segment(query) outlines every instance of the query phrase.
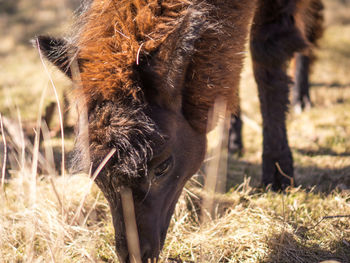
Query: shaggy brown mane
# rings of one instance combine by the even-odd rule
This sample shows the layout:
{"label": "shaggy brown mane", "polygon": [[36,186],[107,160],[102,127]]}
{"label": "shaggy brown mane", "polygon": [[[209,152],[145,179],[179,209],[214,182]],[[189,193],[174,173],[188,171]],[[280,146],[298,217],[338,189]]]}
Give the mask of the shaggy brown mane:
{"label": "shaggy brown mane", "polygon": [[[99,165],[112,148],[116,149],[114,156],[105,170],[119,175],[117,180],[126,180],[138,177],[141,171],[147,171],[147,164],[152,158],[154,149],[162,140],[161,135],[152,119],[147,116],[147,107],[151,104],[149,91],[139,73],[149,67],[153,70],[151,74],[152,81],[162,81],[149,84],[158,92],[166,107],[172,103],[173,96],[166,95],[167,89],[176,89],[172,85],[173,79],[168,80],[166,76],[169,69],[177,71],[185,70],[184,83],[178,83],[176,88],[181,97],[181,110],[184,116],[196,131],[203,134],[207,131],[208,111],[219,96],[224,97],[234,111],[238,104],[237,99],[238,81],[244,55],[244,44],[254,8],[255,1],[246,2],[221,0],[199,2],[183,0],[94,0],[89,2],[79,19],[78,32],[70,46],[77,47],[77,55],[80,68],[82,85],[81,90],[87,103],[89,114],[89,149],[85,149],[80,135],[76,147],[76,154],[73,163],[76,170],[83,169],[86,151],[89,150],[93,166]],[[174,50],[184,51],[190,53],[189,64],[187,67],[177,61],[182,58]],[[194,39],[194,50],[190,52],[185,42],[178,42],[178,39]],[[241,16],[242,12],[249,15]]]}
{"label": "shaggy brown mane", "polygon": [[152,0],[102,0],[92,2],[90,8],[83,14],[84,24],[78,37],[76,45],[79,47],[79,57],[83,62],[81,75],[83,86],[83,91],[88,101],[92,99],[112,100],[116,93],[131,94],[135,97],[140,88],[134,80],[133,72],[133,68],[136,64],[138,57],[147,54],[157,49],[166,38],[174,29],[180,17],[184,15],[186,9],[191,3],[185,0],[166,0],[162,1]]}
{"label": "shaggy brown mane", "polygon": [[[137,61],[145,61],[154,54],[158,52],[158,61],[160,66],[169,64],[168,52],[171,52],[171,45],[181,32],[176,32],[185,17],[194,10],[201,12],[206,22],[202,33],[195,45],[195,52],[188,67],[184,88],[179,92],[183,94],[182,109],[185,116],[193,127],[200,132],[206,132],[208,113],[214,102],[219,96],[224,97],[229,104],[229,109],[234,112],[237,108],[238,103],[237,98],[238,80],[244,55],[243,43],[245,42],[251,15],[243,16],[238,15],[253,13],[255,1],[247,2],[219,0],[214,1],[176,0],[92,0],[79,19],[82,24],[73,44],[78,48],[83,94],[90,109],[94,102],[109,101],[117,101],[129,96],[143,103],[142,83],[137,72]],[[144,65],[139,65],[140,70]]]}

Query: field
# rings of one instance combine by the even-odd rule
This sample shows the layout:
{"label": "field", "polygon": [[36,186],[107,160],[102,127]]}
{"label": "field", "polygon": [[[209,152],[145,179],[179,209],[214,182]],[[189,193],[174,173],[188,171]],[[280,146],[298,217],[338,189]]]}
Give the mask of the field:
{"label": "field", "polygon": [[[326,7],[326,30],[317,51],[318,60],[313,68],[311,95],[313,107],[301,113],[295,113],[291,107],[288,119],[288,134],[294,158],[296,180],[300,187],[287,190],[284,194],[260,190],[262,142],[260,113],[256,88],[250,67],[249,53],[242,76],[240,93],[244,120],[244,153],[242,157],[230,157],[229,175],[227,183],[228,193],[216,195],[217,207],[215,215],[205,225],[199,222],[198,204],[205,194],[194,177],[184,191],[171,222],[164,248],[160,258],[160,262],[319,262],[332,259],[342,263],[350,262],[350,33],[350,0],[324,0]],[[1,135],[0,152],[1,174],[5,175],[3,163],[4,143],[17,142],[18,148],[7,154],[11,164],[10,177],[0,188],[0,262],[117,262],[114,247],[114,232],[107,203],[102,194],[85,174],[72,175],[61,169],[62,149],[59,126],[59,113],[55,114],[50,126],[51,132],[45,132],[42,148],[38,154],[37,122],[47,105],[56,101],[52,80],[62,103],[64,91],[72,90],[70,81],[46,62],[49,69],[47,74],[37,51],[32,46],[28,40],[39,34],[63,35],[73,23],[73,13],[78,1],[22,0],[0,0],[0,102],[1,123],[4,129],[13,129],[5,139]],[[74,134],[67,128],[64,140],[66,160],[74,142]],[[74,106],[64,108],[71,109],[67,118],[67,126],[72,126],[76,120]]]}

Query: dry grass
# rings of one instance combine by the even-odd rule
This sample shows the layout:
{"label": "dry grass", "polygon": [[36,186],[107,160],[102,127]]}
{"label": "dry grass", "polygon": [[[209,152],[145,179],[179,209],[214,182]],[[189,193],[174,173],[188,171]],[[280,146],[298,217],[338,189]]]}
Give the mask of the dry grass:
{"label": "dry grass", "polygon": [[334,192],[326,197],[318,194],[299,189],[289,190],[285,196],[271,192],[263,193],[256,193],[245,182],[238,190],[233,191],[221,198],[223,212],[219,217],[203,227],[198,223],[193,214],[184,209],[185,201],[181,200],[176,212],[168,238],[168,245],[162,254],[170,253],[173,258],[177,256],[187,262],[318,262],[322,260],[333,258],[345,263],[350,257],[350,251],[348,245],[350,235],[349,228],[349,218],[340,218],[325,220],[316,225],[324,215],[334,215],[334,211],[341,211],[349,214],[349,195]]}
{"label": "dry grass", "polygon": [[[90,191],[88,176],[77,175],[68,177],[63,181],[63,177],[47,177],[37,178],[34,182],[29,178],[30,172],[23,170],[7,184],[1,197],[0,234],[0,254],[1,262],[94,262],[98,259],[114,258],[113,235],[112,227],[106,222],[110,221],[107,204],[95,187]],[[89,193],[82,210],[73,222],[71,221],[86,193]],[[65,194],[63,204],[61,194],[64,190]]]}
{"label": "dry grass", "polygon": [[[340,6],[341,0],[326,0],[328,28],[323,39],[311,80],[313,84],[311,95],[315,107],[301,114],[290,114],[288,122],[290,142],[295,160],[296,178],[302,187],[288,190],[285,194],[269,192],[261,192],[255,188],[259,183],[261,164],[261,121],[256,90],[248,59],[242,77],[241,94],[243,111],[246,121],[244,128],[245,153],[242,158],[233,160],[229,170],[228,186],[233,188],[227,193],[216,197],[218,204],[214,218],[202,226],[198,218],[200,213],[198,204],[205,194],[199,188],[189,184],[179,202],[171,222],[165,246],[161,255],[161,262],[318,262],[328,259],[335,259],[343,263],[350,262],[350,219],[344,215],[350,215],[350,102],[350,51],[349,0],[345,6]],[[11,152],[9,157],[17,163],[18,169],[11,171],[11,179],[5,182],[4,189],[0,189],[0,262],[115,262],[114,235],[107,202],[95,185],[91,185],[87,175],[75,175],[57,176],[58,172],[47,174],[35,171],[36,162],[33,155],[20,149],[15,153]],[[40,8],[40,15],[32,16],[35,8],[26,1],[20,0],[18,10],[14,14],[1,13],[0,30],[6,29],[6,36],[1,38],[0,55],[0,111],[4,116],[17,120],[17,106],[20,110],[25,126],[36,121],[38,114],[39,97],[49,81],[43,69],[38,54],[27,44],[26,36],[45,32],[60,33],[67,23],[61,19],[71,14],[68,8],[64,15],[53,12],[57,6],[52,1],[35,0]],[[53,75],[57,88],[69,87],[70,83],[57,72]],[[46,103],[54,98],[54,93],[49,90]],[[18,142],[23,140],[19,129],[16,134]],[[59,139],[53,138],[54,145],[60,145]],[[51,142],[45,140],[44,145],[50,148]],[[71,146],[71,138],[66,138],[66,144]],[[0,149],[2,167],[3,155]],[[55,23],[48,23],[54,18]]]}
{"label": "dry grass", "polygon": [[[350,222],[349,217],[330,218],[322,220],[324,216],[350,215],[350,193],[336,191],[326,195],[294,188],[283,195],[271,192],[258,193],[248,185],[249,181],[242,184],[240,188],[218,198],[221,205],[218,216],[205,225],[199,225],[198,214],[191,204],[198,203],[191,193],[183,195],[176,209],[161,258],[163,263],[175,258],[180,262],[316,262],[327,259],[335,259],[345,263],[350,257]],[[64,182],[62,177],[41,177],[31,182],[30,172],[25,170],[9,181],[1,198],[0,234],[0,256],[3,262],[114,262],[115,258],[113,234],[113,230],[106,201],[95,186],[90,190],[90,181],[86,175],[68,176]],[[86,194],[89,193],[79,216],[74,216]],[[201,192],[195,188],[196,196],[201,197]],[[65,193],[63,206],[61,196],[63,189]],[[53,189],[54,185],[58,196]]]}

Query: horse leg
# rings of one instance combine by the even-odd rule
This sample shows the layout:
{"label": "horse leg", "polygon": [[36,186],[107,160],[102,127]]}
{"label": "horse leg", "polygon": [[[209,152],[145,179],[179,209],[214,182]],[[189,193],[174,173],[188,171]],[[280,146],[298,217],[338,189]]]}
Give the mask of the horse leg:
{"label": "horse leg", "polygon": [[309,80],[310,60],[309,56],[302,53],[295,53],[295,71],[294,75],[293,96],[293,101],[292,103],[296,112],[300,112],[306,108],[312,107],[309,92]]}
{"label": "horse leg", "polygon": [[312,65],[315,60],[315,56],[313,52],[315,47],[317,47],[317,42],[321,37],[323,33],[323,20],[324,22],[323,11],[324,7],[321,0],[313,0],[308,2],[308,5],[304,6],[303,11],[299,17],[301,21],[302,29],[306,38],[308,42],[308,48],[303,52],[299,52],[295,54],[295,70],[294,74],[293,97],[293,104],[296,112],[300,112],[304,109],[312,106],[309,93],[309,78],[310,70]]}
{"label": "horse leg", "polygon": [[242,136],[242,125],[241,114],[240,110],[235,114],[231,114],[230,121],[229,133],[228,138],[228,152],[230,156],[236,155],[241,156],[242,154],[243,147]]}
{"label": "horse leg", "polygon": [[271,184],[273,190],[283,189],[292,183],[293,173],[293,161],[291,152],[288,143],[286,128],[286,118],[289,102],[289,88],[290,80],[286,74],[287,63],[295,52],[300,51],[306,47],[306,44],[301,33],[295,25],[294,15],[296,11],[296,0],[259,0],[257,10],[255,14],[251,32],[251,41],[250,46],[252,55],[254,75],[257,83],[260,102],[260,107],[263,119],[263,148],[262,183],[266,186]]}

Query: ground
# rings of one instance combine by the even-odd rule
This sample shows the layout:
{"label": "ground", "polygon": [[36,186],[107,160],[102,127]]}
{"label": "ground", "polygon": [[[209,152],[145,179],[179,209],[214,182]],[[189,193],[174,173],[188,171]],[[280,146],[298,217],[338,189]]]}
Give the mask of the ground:
{"label": "ground", "polygon": [[[173,216],[161,258],[162,262],[316,262],[333,258],[343,263],[350,262],[350,73],[350,1],[340,0],[326,0],[326,30],[317,53],[318,60],[313,68],[311,95],[314,107],[297,115],[291,108],[288,118],[288,134],[295,162],[296,179],[300,187],[287,190],[284,194],[259,190],[258,186],[261,174],[261,119],[255,85],[250,68],[249,53],[242,73],[241,90],[242,110],[245,122],[243,132],[245,149],[242,157],[233,159],[229,168],[228,193],[216,196],[218,208],[212,218],[205,225],[199,222],[198,204],[204,194],[193,179],[184,192]],[[20,168],[10,171],[12,177],[0,188],[0,262],[115,262],[113,229],[106,201],[95,185],[83,174],[76,175],[62,174],[59,164],[51,173],[35,166],[39,158],[32,138],[33,147],[23,142],[23,138],[16,125],[10,125],[16,128],[10,139],[19,142],[20,149],[11,160]],[[72,25],[72,10],[77,7],[77,1],[21,0],[0,0],[0,112],[4,119],[17,123],[20,119],[24,130],[33,137],[41,103],[43,108],[51,102],[56,101],[50,79],[54,81],[61,102],[64,90],[71,90],[71,84],[63,75],[47,64],[50,74],[46,73],[39,54],[28,41],[36,35],[44,34],[61,35]],[[61,152],[60,136],[45,139],[45,156],[50,159],[51,148],[58,160]],[[74,140],[73,135],[67,134],[65,139],[66,153],[70,150]],[[50,129],[56,129],[59,121],[56,113]],[[75,123],[74,111],[68,122]]]}

